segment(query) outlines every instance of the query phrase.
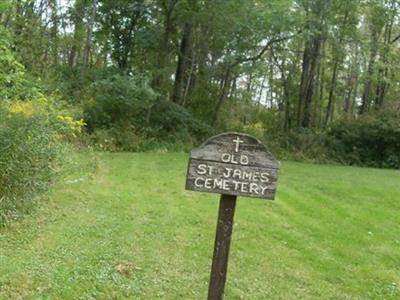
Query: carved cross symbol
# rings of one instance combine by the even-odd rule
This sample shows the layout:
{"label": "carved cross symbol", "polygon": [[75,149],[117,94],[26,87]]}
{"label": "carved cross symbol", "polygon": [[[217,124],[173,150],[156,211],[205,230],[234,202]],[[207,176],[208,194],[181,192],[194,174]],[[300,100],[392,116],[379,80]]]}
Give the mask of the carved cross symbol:
{"label": "carved cross symbol", "polygon": [[238,152],[239,151],[239,147],[240,143],[242,143],[245,141],[241,140],[238,136],[235,140],[234,138],[233,141],[236,145],[235,146],[235,152]]}

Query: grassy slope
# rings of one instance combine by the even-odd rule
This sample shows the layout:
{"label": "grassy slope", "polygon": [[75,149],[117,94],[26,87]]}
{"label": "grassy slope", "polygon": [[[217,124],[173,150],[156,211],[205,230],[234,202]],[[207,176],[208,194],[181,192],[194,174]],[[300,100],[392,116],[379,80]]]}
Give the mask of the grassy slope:
{"label": "grassy slope", "polygon": [[[0,230],[0,298],[55,299],[206,299],[218,204],[218,195],[189,192],[183,189],[187,157],[183,154],[101,154],[99,171],[92,180],[60,185],[50,194],[50,200],[35,213],[9,228]],[[400,299],[400,175],[398,171],[315,165],[289,162],[283,162],[276,201],[240,198],[237,206],[226,293],[227,299]]]}

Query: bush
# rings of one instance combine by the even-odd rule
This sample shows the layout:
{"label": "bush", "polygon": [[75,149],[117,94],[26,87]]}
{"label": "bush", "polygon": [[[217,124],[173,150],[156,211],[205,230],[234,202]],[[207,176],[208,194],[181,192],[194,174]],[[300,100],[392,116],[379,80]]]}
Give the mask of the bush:
{"label": "bush", "polygon": [[38,96],[38,89],[36,88],[34,83],[27,78],[23,65],[17,61],[14,54],[11,50],[12,47],[11,42],[11,38],[6,30],[0,25],[0,101],[20,99],[28,99]]}
{"label": "bush", "polygon": [[381,167],[400,168],[400,107],[386,107],[386,108],[362,116],[357,119],[338,122],[328,131],[329,143],[328,145],[330,154],[338,160],[345,163],[368,166]]}
{"label": "bush", "polygon": [[38,100],[26,102],[18,101],[9,104],[1,103],[0,108],[0,225],[16,218],[20,214],[29,210],[34,202],[37,195],[45,190],[54,182],[62,167],[66,150],[65,139],[65,134],[72,134],[74,129],[62,120],[58,120],[56,115],[51,112],[50,102],[43,98]]}
{"label": "bush", "polygon": [[124,128],[114,127],[106,129],[97,129],[87,136],[86,138],[89,142],[96,150],[105,151],[115,152],[120,151],[130,151],[134,152],[138,151],[142,151],[142,145],[145,139],[145,138],[138,133],[134,127],[129,126]]}
{"label": "bush", "polygon": [[169,101],[163,100],[158,100],[152,108],[149,120],[149,123],[157,138],[164,140],[184,139],[189,138],[193,139],[194,143],[201,141],[208,137],[212,133],[213,129],[209,126],[196,119],[188,110],[181,106]]}
{"label": "bush", "polygon": [[84,113],[85,121],[90,132],[99,129],[133,125],[139,127],[146,123],[146,118],[148,111],[155,100],[156,95],[143,78],[139,78],[128,76],[115,75],[107,79],[101,80],[96,82],[91,85],[87,96],[88,100],[84,103]]}
{"label": "bush", "polygon": [[273,153],[274,153],[281,159],[301,160],[324,162],[333,161],[327,154],[327,139],[324,132],[316,132],[309,129],[299,128],[286,133],[279,131],[273,132],[269,132],[263,139]]}
{"label": "bush", "polygon": [[172,102],[161,99],[147,84],[146,80],[140,77],[115,75],[107,79],[101,80],[92,84],[90,88],[84,106],[84,115],[88,130],[88,140],[95,148],[108,151],[129,151],[168,150],[188,149],[193,145],[204,139],[213,130],[196,119],[183,107]]}

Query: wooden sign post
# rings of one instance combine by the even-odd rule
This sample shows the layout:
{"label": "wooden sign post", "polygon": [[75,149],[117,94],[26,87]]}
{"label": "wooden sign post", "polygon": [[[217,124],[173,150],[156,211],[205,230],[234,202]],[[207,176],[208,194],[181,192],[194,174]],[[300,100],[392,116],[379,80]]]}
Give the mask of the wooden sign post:
{"label": "wooden sign post", "polygon": [[247,134],[233,133],[224,133],[208,139],[201,147],[192,150],[190,156],[188,167],[186,183],[186,189],[195,191],[217,193],[221,194],[211,272],[208,296],[208,300],[219,300],[223,298],[227,269],[230,243],[237,195],[269,199],[273,200],[275,196],[279,163],[265,147],[261,142]]}

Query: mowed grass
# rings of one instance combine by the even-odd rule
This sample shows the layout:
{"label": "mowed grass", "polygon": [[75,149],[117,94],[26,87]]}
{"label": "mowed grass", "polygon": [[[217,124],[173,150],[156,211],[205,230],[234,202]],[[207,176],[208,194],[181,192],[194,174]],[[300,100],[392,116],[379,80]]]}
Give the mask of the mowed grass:
{"label": "mowed grass", "polygon": [[[187,154],[99,154],[99,169],[92,179],[59,184],[35,213],[0,231],[0,299],[206,299],[219,199],[218,195],[184,191]],[[276,201],[244,198],[238,198],[226,289],[226,299],[400,299],[400,171],[282,162]]]}

